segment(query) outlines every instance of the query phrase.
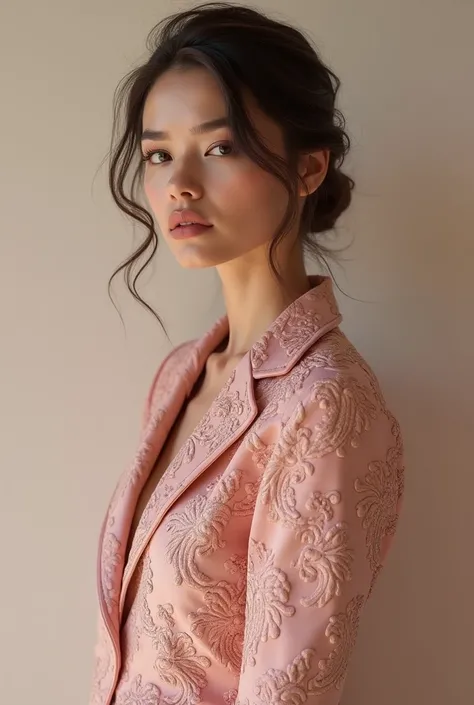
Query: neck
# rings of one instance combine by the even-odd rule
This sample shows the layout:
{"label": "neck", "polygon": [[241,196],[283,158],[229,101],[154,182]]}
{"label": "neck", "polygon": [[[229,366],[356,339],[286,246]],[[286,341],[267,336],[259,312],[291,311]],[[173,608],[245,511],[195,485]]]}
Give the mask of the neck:
{"label": "neck", "polygon": [[264,333],[281,313],[294,301],[305,293],[310,287],[307,274],[305,270],[302,252],[298,250],[292,254],[287,253],[285,269],[281,270],[282,282],[278,281],[271,270],[266,258],[259,257],[260,263],[245,261],[232,261],[218,267],[229,324],[229,336],[226,348],[222,355],[227,359],[243,356]]}

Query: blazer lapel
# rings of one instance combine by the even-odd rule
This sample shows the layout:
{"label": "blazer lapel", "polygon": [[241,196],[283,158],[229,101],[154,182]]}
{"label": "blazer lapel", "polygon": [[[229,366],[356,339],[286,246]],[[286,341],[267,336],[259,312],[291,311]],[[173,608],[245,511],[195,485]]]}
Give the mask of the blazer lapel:
{"label": "blazer lapel", "polygon": [[138,499],[159,452],[186,396],[186,388],[180,377],[175,382],[168,387],[169,394],[163,395],[161,408],[153,412],[144,431],[135,457],[131,465],[120,479],[111,500],[99,543],[98,570],[99,578],[98,583],[99,599],[103,607],[102,612],[111,632],[119,633],[119,599],[127,546],[131,524]]}
{"label": "blazer lapel", "polygon": [[249,352],[240,361],[223,388],[199,424],[181,448],[161,478],[144,511],[134,536],[123,578],[120,603],[120,614],[122,613],[127,589],[134,571],[147,544],[170,508],[192,483],[201,474],[247,430],[257,415],[258,409],[254,394],[252,368]]}
{"label": "blazer lapel", "polygon": [[[111,500],[99,541],[98,564],[98,593],[102,614],[113,639],[118,639],[120,618],[119,599],[121,594],[126,552],[133,517],[140,494],[169,433],[184,403],[200,374],[208,356],[217,346],[227,332],[227,319],[221,318],[199,341],[185,344],[175,350],[158,375],[153,397],[154,402],[146,425],[143,431],[137,452],[131,465],[121,477]],[[145,511],[145,518],[149,516],[157,497],[153,496]],[[138,526],[137,534],[141,535],[142,526]],[[130,550],[134,550],[135,541]]]}

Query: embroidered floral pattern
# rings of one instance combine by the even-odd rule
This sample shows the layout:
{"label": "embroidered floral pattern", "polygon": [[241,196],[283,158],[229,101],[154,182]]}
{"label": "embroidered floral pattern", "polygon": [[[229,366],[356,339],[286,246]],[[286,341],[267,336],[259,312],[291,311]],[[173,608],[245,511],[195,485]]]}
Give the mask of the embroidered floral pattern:
{"label": "embroidered floral pattern", "polygon": [[157,651],[155,666],[160,676],[164,681],[177,689],[177,694],[173,697],[167,697],[165,701],[171,705],[195,705],[199,703],[201,690],[206,686],[207,680],[204,668],[210,668],[211,662],[207,657],[197,655],[196,651],[191,638],[188,634],[182,633],[174,634],[169,628],[165,627],[157,630],[154,646]]}
{"label": "embroidered floral pattern", "polygon": [[244,484],[245,498],[235,502],[232,509],[232,514],[235,516],[250,516],[253,514],[255,507],[260,484],[260,480],[253,483],[248,483]]}
{"label": "embroidered floral pattern", "polygon": [[[324,278],[319,280],[319,286],[313,288],[307,293],[306,297],[311,304],[319,307],[321,302],[323,302],[327,305],[329,312],[332,316],[339,316],[339,309],[330,284],[329,280]],[[317,283],[317,279],[310,277],[315,285]]]}
{"label": "embroidered floral pattern", "polygon": [[102,555],[102,585],[107,609],[110,615],[118,607],[119,588],[120,581],[117,574],[120,569],[121,560],[120,556],[121,544],[113,532],[109,528],[103,540]]}
{"label": "embroidered floral pattern", "polygon": [[[173,606],[169,604],[157,606],[156,618],[164,625],[159,627],[153,616],[148,603],[148,597],[154,590],[153,573],[149,556],[146,554],[141,562],[142,570],[137,596],[131,611],[129,621],[131,625],[126,632],[128,639],[134,640],[135,649],[142,638],[148,639],[156,653],[154,666],[164,682],[176,688],[176,692],[172,697],[166,696],[163,700],[170,705],[198,705],[202,688],[207,684],[205,669],[210,667],[211,663],[207,657],[197,655],[191,636],[183,632],[174,632]],[[129,658],[134,644],[129,642],[126,654]],[[147,695],[152,692],[148,688]],[[127,693],[134,693],[133,689]]]}
{"label": "embroidered floral pattern", "polygon": [[175,582],[179,585],[184,583],[203,592],[204,605],[189,615],[191,630],[198,637],[204,639],[217,659],[232,671],[239,673],[242,655],[245,607],[245,582],[246,562],[234,556],[225,566],[230,573],[237,574],[237,582],[214,581],[198,568],[199,557],[212,555],[215,551],[225,546],[222,536],[233,514],[245,515],[249,510],[248,506],[250,490],[248,486],[246,499],[234,504],[237,508],[234,513],[231,501],[239,491],[242,471],[235,470],[213,487],[213,495],[201,495],[191,499],[182,512],[174,514],[168,521],[167,528],[171,536],[166,549],[168,558],[175,572]]}
{"label": "embroidered floral pattern", "polygon": [[242,665],[242,670],[248,665],[255,665],[258,647],[261,642],[266,642],[269,638],[275,639],[279,636],[283,617],[292,617],[295,613],[295,608],[288,604],[290,592],[290,583],[285,573],[274,565],[274,554],[261,543],[251,540],[249,548],[249,566],[247,578],[247,604],[245,617],[247,626],[245,632],[244,659]]}
{"label": "embroidered floral pattern", "polygon": [[227,705],[236,705],[236,700],[238,693],[237,689],[232,689],[224,693],[224,698],[223,696],[224,704]]}
{"label": "embroidered floral pattern", "polygon": [[182,465],[193,461],[196,453],[197,446],[206,447],[206,456],[211,454],[231,437],[242,423],[242,419],[247,416],[250,410],[246,388],[241,399],[239,391],[229,391],[235,379],[235,369],[214,401],[210,408],[176,456],[166,473],[168,477],[173,478]]}
{"label": "embroidered floral pattern", "polygon": [[342,594],[342,584],[352,579],[351,565],[354,558],[353,552],[349,547],[349,526],[344,522],[332,523],[334,516],[333,507],[341,502],[340,494],[334,491],[324,494],[314,491],[306,504],[307,516],[302,515],[297,505],[296,487],[314,474],[313,460],[320,457],[321,451],[317,425],[314,441],[312,430],[304,425],[306,411],[303,404],[299,403],[287,423],[282,428],[278,442],[269,454],[265,445],[255,433],[247,443],[258,455],[256,461],[265,469],[260,486],[260,501],[269,507],[269,518],[293,530],[303,546],[299,555],[291,566],[297,567],[300,579],[308,583],[314,583],[314,589],[311,595],[300,600],[304,607],[324,607],[331,599]]}
{"label": "embroidered floral pattern", "polygon": [[129,578],[136,559],[139,553],[141,547],[152,523],[158,507],[160,506],[164,499],[160,491],[156,490],[151,496],[143,512],[135,532],[130,549],[126,566],[124,572],[123,582],[126,583]]}
{"label": "embroidered floral pattern", "polygon": [[362,525],[366,532],[367,556],[374,575],[374,582],[381,565],[383,540],[388,536],[392,536],[395,532],[398,520],[398,504],[403,491],[402,479],[403,473],[403,467],[401,463],[401,439],[397,425],[394,429],[396,436],[396,445],[388,450],[386,462],[376,461],[369,464],[368,471],[363,480],[358,478],[355,482],[355,490],[363,496],[356,506],[357,514],[362,520]]}
{"label": "embroidered floral pattern", "polygon": [[168,628],[171,629],[175,626],[175,621],[173,615],[174,610],[172,605],[168,603],[164,605],[159,605],[157,609],[157,615],[160,620],[163,621]]}
{"label": "embroidered floral pattern", "polygon": [[195,613],[190,614],[192,632],[206,641],[215,657],[234,673],[239,674],[241,666],[245,621],[246,583],[247,562],[245,558],[233,555],[224,565],[225,569],[231,574],[237,576],[237,581],[233,583],[221,581],[204,591],[204,601],[206,606],[198,609]]}
{"label": "embroidered floral pattern", "polygon": [[[332,689],[341,690],[347,673],[349,659],[354,647],[359,624],[360,615],[364,602],[363,596],[357,596],[349,604],[346,611],[330,618],[326,631],[330,643],[336,645],[327,658],[319,661],[317,675],[312,677],[311,673],[316,655],[315,649],[310,648],[304,649],[288,666],[286,671],[271,668],[258,678],[255,685],[255,691],[260,703],[267,705],[282,705],[287,702],[293,705],[305,704],[312,695],[322,695]],[[249,704],[248,700],[240,702]]]}
{"label": "embroidered floral pattern", "polygon": [[196,450],[196,441],[192,434],[182,446],[170,464],[166,471],[166,476],[170,479],[174,479],[177,472],[183,464],[189,464],[194,458]]}
{"label": "embroidered floral pattern", "polygon": [[[239,391],[229,391],[235,379],[235,371],[234,371],[222,391],[218,396],[194,434],[197,441],[200,445],[205,445],[208,453],[212,453],[232,435],[235,433],[241,422],[241,417],[246,416],[249,412],[249,408],[247,390],[245,389],[242,400]],[[212,423],[213,418],[218,420],[217,426]]]}
{"label": "embroidered floral pattern", "polygon": [[136,677],[130,689],[126,691],[119,692],[115,701],[116,705],[159,705],[161,697],[161,691],[155,684],[149,683],[142,685],[142,677],[139,673]]}
{"label": "embroidered floral pattern", "polygon": [[129,588],[130,592],[135,595],[127,620],[122,631],[121,645],[123,654],[123,667],[121,675],[121,682],[129,681],[129,670],[135,656],[139,651],[142,641],[147,636],[153,637],[155,630],[155,624],[146,598],[153,592],[152,574],[149,554],[144,554],[138,564]]}
{"label": "embroidered floral pattern", "polygon": [[354,379],[343,375],[338,375],[337,377],[320,380],[314,384],[310,400],[318,404],[319,408],[324,411],[321,421],[314,428],[314,443],[318,449],[318,458],[334,451],[340,458],[345,456],[347,446],[358,447],[360,435],[371,428],[371,420],[377,417],[377,409],[369,397],[368,390]]}
{"label": "embroidered floral pattern", "polygon": [[353,559],[353,552],[348,548],[349,540],[348,525],[344,522],[338,522],[327,529],[327,522],[333,519],[333,505],[340,503],[340,494],[335,491],[324,495],[319,492],[314,492],[305,507],[312,513],[305,527],[298,529],[296,534],[304,545],[297,560],[291,564],[299,569],[299,576],[304,582],[315,583],[314,590],[311,596],[301,599],[301,604],[305,607],[323,607],[336,596],[340,596],[342,592],[342,584],[352,578],[351,566]]}
{"label": "embroidered floral pattern", "polygon": [[267,444],[262,441],[260,437],[255,431],[251,431],[246,439],[246,446],[252,453],[252,460],[258,470],[265,471],[269,461],[273,454],[275,446],[274,444]]}
{"label": "embroidered floral pattern", "polygon": [[320,327],[321,315],[316,309],[306,309],[300,301],[296,300],[280,315],[267,333],[252,347],[251,354],[252,365],[255,370],[259,369],[269,356],[268,350],[271,340],[275,339],[279,345],[286,353],[289,358],[302,348],[314,335],[316,330]]}
{"label": "embroidered floral pattern", "polygon": [[272,336],[270,332],[266,332],[262,337],[262,338],[253,345],[250,352],[251,356],[251,363],[254,370],[258,369],[268,358],[267,350],[269,342]]}
{"label": "embroidered floral pattern", "polygon": [[121,493],[122,496],[132,488],[137,485],[145,469],[148,465],[148,461],[152,448],[150,442],[144,440],[141,444],[139,449],[135,456],[131,467],[126,477],[126,480],[123,485]]}
{"label": "embroidered floral pattern", "polygon": [[242,657],[242,650],[244,637],[245,613],[245,583],[243,579],[238,585],[222,581],[205,592],[204,596],[205,606],[190,615],[192,632],[199,638],[203,638],[219,661],[235,673],[239,673]]}
{"label": "embroidered floral pattern", "polygon": [[322,317],[321,313],[316,310],[306,310],[304,306],[300,301],[296,300],[279,318],[275,327],[275,334],[281,347],[285,350],[288,356],[292,356],[302,348],[314,336],[315,332],[319,328]]}
{"label": "embroidered floral pattern", "polygon": [[279,413],[283,404],[289,400],[298,390],[302,389],[306,380],[309,376],[311,372],[311,366],[298,365],[293,370],[283,377],[269,378],[264,378],[256,381],[256,401],[261,412],[257,422],[258,426],[262,425],[266,421]]}
{"label": "embroidered floral pattern", "polygon": [[334,688],[338,690],[342,688],[346,675],[350,657],[356,642],[361,612],[365,603],[365,597],[360,595],[353,598],[347,607],[346,611],[331,617],[326,630],[326,635],[334,648],[326,659],[319,661],[319,673],[309,681],[308,687],[309,691],[320,695]]}
{"label": "embroidered floral pattern", "polygon": [[189,341],[173,351],[160,372],[158,377],[151,402],[151,416],[154,412],[155,405],[162,404],[162,400],[172,397],[174,390],[181,379],[189,376],[198,365],[198,353],[195,341]]}
{"label": "embroidered floral pattern", "polygon": [[353,367],[354,365],[366,368],[367,366],[362,357],[339,328],[337,328],[325,334],[325,336],[316,343],[301,360],[297,367],[313,368],[339,370]]}
{"label": "embroidered floral pattern", "polygon": [[306,679],[310,670],[315,653],[313,649],[304,649],[288,666],[286,671],[275,669],[270,669],[256,681],[255,692],[259,698],[260,702],[266,705],[281,705],[288,703],[292,705],[298,705],[307,702],[308,695],[308,691]]}
{"label": "embroidered floral pattern", "polygon": [[269,457],[264,454],[263,441],[259,447],[255,438],[253,443],[264,459],[268,458],[261,483],[260,492],[261,502],[269,507],[269,518],[273,521],[280,521],[286,526],[292,528],[302,523],[302,517],[296,505],[296,486],[314,473],[314,466],[310,461],[320,456],[318,443],[312,441],[312,429],[302,426],[305,416],[305,410],[303,405],[299,402],[287,423],[282,425],[278,441]]}
{"label": "embroidered floral pattern", "polygon": [[213,581],[199,570],[196,559],[198,556],[209,555],[225,545],[222,536],[225,529],[232,515],[232,511],[229,502],[239,489],[241,480],[241,474],[240,470],[235,470],[219,483],[215,496],[200,495],[190,500],[186,505],[183,511],[172,515],[167,524],[167,530],[171,536],[166,549],[168,558],[174,570],[176,584],[180,585],[184,582],[193,587],[206,587]]}

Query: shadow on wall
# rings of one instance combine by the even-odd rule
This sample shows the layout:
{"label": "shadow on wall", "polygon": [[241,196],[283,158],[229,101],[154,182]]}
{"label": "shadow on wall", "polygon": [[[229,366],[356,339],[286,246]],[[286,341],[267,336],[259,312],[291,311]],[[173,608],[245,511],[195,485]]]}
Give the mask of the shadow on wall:
{"label": "shadow on wall", "polygon": [[[473,562],[472,497],[474,493],[474,473],[470,472],[472,453],[474,382],[474,335],[472,321],[474,254],[472,232],[474,202],[466,155],[444,146],[393,155],[391,174],[383,188],[385,228],[391,230],[390,244],[391,272],[397,272],[400,279],[385,347],[394,364],[384,367],[391,379],[380,378],[386,395],[402,425],[406,456],[406,481],[405,500],[398,531],[387,565],[367,606],[342,701],[342,705],[365,705],[370,702],[386,705],[412,705],[474,702],[474,687],[467,675],[472,667],[474,616],[472,604]],[[380,321],[385,336],[386,320]]]}

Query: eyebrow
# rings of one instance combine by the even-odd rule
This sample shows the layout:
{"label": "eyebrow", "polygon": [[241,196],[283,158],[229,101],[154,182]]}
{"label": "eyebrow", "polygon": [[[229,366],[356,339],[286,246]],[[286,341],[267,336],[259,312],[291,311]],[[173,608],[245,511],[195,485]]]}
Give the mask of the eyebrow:
{"label": "eyebrow", "polygon": [[[227,127],[231,126],[227,117],[222,117],[215,119],[200,124],[190,128],[190,133],[194,135],[207,133],[218,129],[222,127]],[[165,131],[160,131],[147,129],[142,132],[141,139],[143,141],[147,139],[154,140],[163,140],[169,138],[169,133]]]}

